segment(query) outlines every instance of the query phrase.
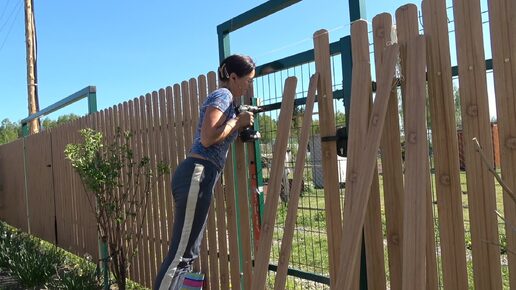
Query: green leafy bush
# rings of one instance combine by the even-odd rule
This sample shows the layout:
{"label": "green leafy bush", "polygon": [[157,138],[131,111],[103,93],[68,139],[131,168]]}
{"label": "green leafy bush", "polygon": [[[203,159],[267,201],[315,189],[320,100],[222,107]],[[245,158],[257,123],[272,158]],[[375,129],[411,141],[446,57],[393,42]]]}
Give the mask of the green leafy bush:
{"label": "green leafy bush", "polygon": [[130,145],[131,132],[123,132],[118,127],[111,143],[106,142],[101,132],[88,128],[79,131],[85,141],[75,144],[68,144],[65,149],[65,156],[79,175],[84,186],[91,210],[95,215],[97,226],[97,231],[102,243],[107,243],[109,250],[109,264],[119,289],[125,290],[127,274],[132,259],[137,251],[137,245],[141,236],[136,233],[142,232],[149,197],[152,187],[160,176],[169,172],[169,166],[161,162],[155,162],[148,157],[144,156],[137,160]]}
{"label": "green leafy bush", "polygon": [[63,266],[58,269],[57,268],[56,279],[50,283],[50,289],[64,289],[89,290],[102,289],[102,284],[99,278],[98,278],[96,265],[84,259],[73,259],[67,258]]}
{"label": "green leafy bush", "polygon": [[27,234],[22,234],[17,237],[19,244],[19,252],[12,252],[11,258],[9,264],[13,275],[16,276],[22,285],[28,288],[33,287],[41,287],[48,283],[56,273],[56,266],[62,264],[63,260],[63,255],[60,249],[54,246],[49,249],[43,249],[41,242],[35,239],[29,238]]}

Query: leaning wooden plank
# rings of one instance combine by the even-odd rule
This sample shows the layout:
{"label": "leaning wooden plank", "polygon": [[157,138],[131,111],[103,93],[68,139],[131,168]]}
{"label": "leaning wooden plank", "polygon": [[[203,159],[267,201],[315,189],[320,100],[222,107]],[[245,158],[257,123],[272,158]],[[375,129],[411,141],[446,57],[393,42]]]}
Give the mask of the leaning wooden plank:
{"label": "leaning wooden plank", "polygon": [[407,84],[405,97],[406,105],[406,123],[405,132],[406,136],[405,181],[405,186],[403,214],[403,248],[402,289],[406,290],[415,289],[424,289],[426,285],[426,254],[425,250],[426,244],[426,209],[425,205],[426,199],[427,169],[426,162],[421,161],[428,159],[428,147],[426,129],[425,68],[425,46],[424,37],[421,36],[407,42],[407,51],[405,80]]}
{"label": "leaning wooden plank", "polygon": [[[349,181],[354,179],[357,171],[357,168],[360,163],[358,159],[364,145],[367,129],[370,109],[371,87],[371,78],[369,50],[367,31],[367,23],[364,21],[358,21],[353,24],[351,32],[352,40],[352,56],[353,65],[351,89],[352,95],[351,101],[349,130],[348,139],[347,165],[346,190],[344,206],[344,214],[351,211],[354,204],[354,197],[348,193],[353,192],[355,183]],[[356,267],[355,272],[352,276],[352,288],[357,289],[360,283],[359,276],[360,267]],[[361,237],[359,243],[363,243]]]}
{"label": "leaning wooden plank", "polygon": [[392,80],[394,76],[395,66],[398,56],[398,47],[396,43],[386,48],[384,61],[379,68],[381,72],[380,77],[377,81],[378,87],[374,104],[372,110],[364,145],[360,156],[356,156],[361,162],[350,180],[347,180],[347,185],[351,184],[354,190],[346,193],[346,196],[353,196],[353,205],[350,206],[351,210],[344,212],[342,238],[340,243],[341,249],[339,265],[340,265],[335,286],[332,285],[332,289],[352,289],[353,281],[352,276],[358,263],[357,264],[360,248],[360,243],[361,231],[364,222],[367,203],[369,198],[370,188],[376,164],[377,152],[378,151],[389,98],[392,88]]}
{"label": "leaning wooden plank", "polygon": [[[401,289],[401,277],[402,261],[401,244],[403,236],[403,219],[401,208],[403,208],[403,181],[402,160],[398,104],[397,90],[392,90],[388,105],[383,134],[380,147],[382,168],[385,211],[387,244],[390,285],[392,289]],[[391,39],[392,27],[392,18],[390,14],[386,13],[382,13],[373,18],[373,28],[375,59],[375,66],[379,67],[383,61],[384,50],[393,40]],[[379,72],[377,71],[377,79]]]}
{"label": "leaning wooden plank", "polygon": [[438,209],[443,271],[443,281],[445,289],[467,289],[466,256],[464,246],[464,235],[462,197],[460,185],[460,171],[458,162],[459,156],[454,107],[450,52],[448,34],[448,25],[446,15],[446,4],[444,0],[426,0],[422,3],[425,34],[427,44],[428,84],[429,94],[430,114],[432,121],[432,131],[435,175],[436,183],[437,205]]}
{"label": "leaning wooden plank", "polygon": [[310,79],[307,96],[301,131],[299,139],[299,144],[294,171],[294,175],[288,206],[280,252],[278,261],[278,265],[274,289],[279,290],[285,289],[289,261],[290,257],[299,201],[303,177],[303,172],[305,165],[306,154],[310,131],[311,130],[313,109],[315,100],[315,94],[318,81],[318,75],[316,72]]}
{"label": "leaning wooden plank", "polygon": [[[353,135],[349,140],[353,140],[348,148],[348,156],[352,155],[357,156],[363,147],[365,134],[367,130],[369,111],[372,100],[371,85],[371,75],[369,62],[369,46],[367,32],[367,23],[364,21],[358,21],[353,24],[351,33],[352,39],[353,74],[352,81],[352,94],[353,98],[350,111],[353,116],[353,122],[349,125],[350,131]],[[366,255],[367,275],[367,286],[375,289],[385,289],[385,275],[383,245],[383,236],[381,228],[380,203],[380,198],[377,169],[375,164],[375,170],[370,190],[371,190],[364,222],[364,242]],[[359,163],[350,158],[348,164],[348,169],[346,173],[355,172]],[[353,276],[353,288],[359,288],[359,268],[357,267]],[[344,205],[344,212],[350,210],[349,207],[353,205],[353,196],[348,196]]]}
{"label": "leaning wooden plank", "polygon": [[[341,213],[338,172],[337,159],[337,147],[333,140],[328,142],[322,142],[321,148],[322,152],[322,164],[324,184],[328,245],[329,254],[330,282],[333,286],[336,277],[339,254],[340,238],[342,234]],[[335,136],[336,132],[333,102],[333,93],[332,86],[328,31],[324,29],[314,32],[314,54],[316,70],[319,74],[319,82],[317,90],[319,96],[318,100],[318,106],[321,137]]]}
{"label": "leaning wooden plank", "polygon": [[464,146],[466,167],[468,198],[471,232],[474,280],[476,289],[502,289],[501,276],[500,249],[492,243],[499,244],[497,216],[492,213],[497,209],[494,179],[487,167],[479,157],[474,144],[471,140],[476,137],[489,160],[493,161],[492,139],[491,132],[487,91],[485,56],[484,52],[480,1],[453,1],[456,34],[457,56],[459,71],[459,90],[461,99],[463,128],[465,140]]}
{"label": "leaning wooden plank", "polygon": [[[383,238],[381,214],[381,206],[379,186],[378,169],[376,164],[374,169],[373,178],[370,189],[370,195],[365,216],[363,233],[366,257],[367,285],[373,289],[386,289],[386,282],[384,260]],[[352,41],[353,63],[357,62],[361,69],[359,69],[360,77],[364,82],[361,86],[364,88],[359,95],[354,95],[354,98],[364,98],[366,110],[359,122],[362,124],[356,122],[354,126],[362,126],[367,129],[369,113],[372,100],[371,85],[371,75],[369,61],[369,46],[367,28],[367,21],[356,21],[352,27]],[[363,147],[366,129],[358,132],[357,138],[358,144],[362,144],[353,149],[358,149]],[[359,268],[356,269],[354,288],[359,287]],[[352,205],[354,201],[350,200],[346,205]]]}
{"label": "leaning wooden plank", "polygon": [[268,192],[265,203],[263,219],[258,248],[255,259],[255,264],[253,282],[250,288],[244,289],[261,290],[266,289],[266,281],[272,245],[273,235],[279,198],[279,194],[281,189],[282,176],[281,172],[283,172],[285,163],[284,158],[287,149],[290,126],[291,126],[297,80],[297,77],[290,77],[285,80],[284,89],[278,122],[278,127],[271,170]]}
{"label": "leaning wooden plank", "polygon": [[[384,132],[380,145],[382,164],[383,186],[385,204],[385,215],[387,235],[387,244],[390,284],[392,289],[401,289],[401,267],[402,263],[401,244],[403,237],[403,211],[399,210],[403,207],[403,179],[400,131],[398,108],[398,101],[397,90],[392,90],[385,119]],[[375,64],[378,68],[383,61],[383,52],[386,46],[392,42],[391,36],[392,28],[392,18],[390,14],[386,13],[382,13],[373,18],[373,28],[375,59]]]}
{"label": "leaning wooden plank", "polygon": [[[500,165],[502,177],[504,181],[511,190],[516,190],[516,122],[516,114],[516,4],[511,0],[501,0],[497,1],[488,1],[489,5],[489,20],[491,35],[491,41],[497,114],[497,122],[499,130],[501,161]],[[516,231],[512,230],[511,225],[516,225],[516,204],[505,191],[504,198],[504,210],[506,234],[508,243],[507,247],[508,255],[510,289],[516,289],[516,255],[512,254],[516,252]]]}

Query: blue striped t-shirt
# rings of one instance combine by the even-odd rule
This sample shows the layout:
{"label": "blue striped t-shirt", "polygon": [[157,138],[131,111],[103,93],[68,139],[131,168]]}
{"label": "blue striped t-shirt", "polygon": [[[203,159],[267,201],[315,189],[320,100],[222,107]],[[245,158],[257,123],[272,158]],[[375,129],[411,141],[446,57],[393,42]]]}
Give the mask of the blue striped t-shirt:
{"label": "blue striped t-shirt", "polygon": [[223,125],[224,125],[230,120],[236,117],[235,108],[233,104],[233,96],[229,90],[225,88],[221,88],[212,92],[207,98],[201,107],[200,111],[199,120],[194,138],[191,152],[204,157],[211,161],[221,170],[224,166],[230,144],[236,139],[238,132],[235,132],[220,142],[207,147],[203,146],[200,139],[200,134],[202,125],[206,112],[209,107],[214,107],[218,109],[222,112],[225,119]]}

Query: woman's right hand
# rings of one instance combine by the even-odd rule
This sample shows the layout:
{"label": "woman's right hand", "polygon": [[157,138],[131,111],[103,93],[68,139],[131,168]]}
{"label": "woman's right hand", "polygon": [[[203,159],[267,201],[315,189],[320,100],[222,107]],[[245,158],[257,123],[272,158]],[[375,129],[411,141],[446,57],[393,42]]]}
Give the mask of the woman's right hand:
{"label": "woman's right hand", "polygon": [[251,126],[253,126],[254,122],[254,114],[251,112],[241,112],[237,117],[237,128],[240,129]]}

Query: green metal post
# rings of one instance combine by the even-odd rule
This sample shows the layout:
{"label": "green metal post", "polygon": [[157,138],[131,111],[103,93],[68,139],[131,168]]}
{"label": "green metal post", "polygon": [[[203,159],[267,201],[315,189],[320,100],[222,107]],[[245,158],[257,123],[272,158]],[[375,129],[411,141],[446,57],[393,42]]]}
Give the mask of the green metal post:
{"label": "green metal post", "polygon": [[349,0],[349,2],[350,22],[353,22],[359,19],[365,19],[366,15],[365,0]]}
{"label": "green metal post", "polygon": [[96,112],[97,112],[97,104],[96,89],[95,91],[88,94],[88,114],[92,114]]}
{"label": "green metal post", "polygon": [[[103,237],[98,237],[98,242],[100,261],[101,259],[103,282],[103,290],[109,290],[110,286],[109,279],[109,253],[108,248],[107,241],[102,238]],[[97,112],[97,102],[96,87],[91,87],[88,96],[88,114],[92,114]]]}
{"label": "green metal post", "polygon": [[352,70],[351,47],[351,36],[346,36],[340,39],[341,53],[342,74],[343,78],[342,82],[343,102],[345,109],[346,125],[347,127],[349,123],[350,103],[351,96]]}

